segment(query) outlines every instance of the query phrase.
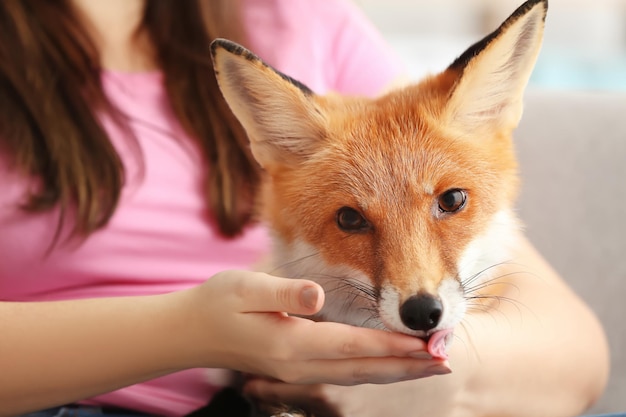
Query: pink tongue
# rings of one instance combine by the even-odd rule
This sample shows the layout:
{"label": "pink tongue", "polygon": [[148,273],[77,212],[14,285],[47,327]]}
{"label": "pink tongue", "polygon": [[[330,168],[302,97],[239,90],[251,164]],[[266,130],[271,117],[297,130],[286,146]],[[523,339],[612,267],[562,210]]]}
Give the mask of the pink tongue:
{"label": "pink tongue", "polygon": [[446,351],[446,340],[449,338],[447,337],[453,333],[452,329],[446,329],[444,330],[438,331],[431,335],[429,339],[427,348],[430,355],[435,358],[448,359],[448,355]]}

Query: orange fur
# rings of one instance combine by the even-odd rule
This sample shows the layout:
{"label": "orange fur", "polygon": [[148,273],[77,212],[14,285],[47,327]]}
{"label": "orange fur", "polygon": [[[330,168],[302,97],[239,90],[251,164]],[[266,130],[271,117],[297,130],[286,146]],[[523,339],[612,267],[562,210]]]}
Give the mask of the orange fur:
{"label": "orange fur", "polygon": [[[503,132],[490,140],[490,147],[470,136],[460,139],[452,137],[436,123],[447,92],[438,90],[441,85],[434,79],[417,86],[392,92],[374,101],[364,99],[318,98],[318,105],[329,116],[324,152],[297,166],[268,166],[263,198],[263,217],[282,236],[289,240],[297,237],[316,246],[328,264],[346,264],[371,276],[378,285],[388,279],[408,294],[418,290],[417,285],[427,285],[432,292],[441,277],[456,274],[455,261],[470,239],[483,231],[494,212],[513,201],[517,187],[515,158],[508,132]],[[450,188],[461,188],[468,191],[469,204],[466,210],[446,220],[435,219],[432,215],[438,195]],[[359,208],[374,227],[373,233],[347,235],[336,227],[334,213],[343,206]],[[432,191],[424,190],[423,184],[428,184]]]}

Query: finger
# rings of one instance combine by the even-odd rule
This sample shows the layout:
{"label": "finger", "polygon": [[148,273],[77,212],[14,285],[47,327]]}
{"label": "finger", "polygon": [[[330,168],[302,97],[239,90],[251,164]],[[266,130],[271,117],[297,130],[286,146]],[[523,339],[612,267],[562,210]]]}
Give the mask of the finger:
{"label": "finger", "polygon": [[362,358],[364,359],[311,361],[295,364],[283,380],[298,384],[312,384],[323,383],[346,386],[364,384],[385,384],[428,377],[436,375],[444,375],[452,372],[447,361],[436,360],[420,360],[408,358]]}
{"label": "finger", "polygon": [[412,336],[373,329],[362,328],[338,323],[322,322],[306,322],[293,329],[292,343],[296,344],[295,348],[305,357],[312,359],[341,359],[375,357],[402,357],[425,358],[427,345],[423,340]]}
{"label": "finger", "polygon": [[239,283],[238,291],[242,302],[242,312],[285,312],[298,315],[311,315],[316,313],[322,308],[324,301],[324,292],[320,285],[310,280],[298,279],[290,279],[278,277],[262,273],[254,273],[254,279],[247,279]]}

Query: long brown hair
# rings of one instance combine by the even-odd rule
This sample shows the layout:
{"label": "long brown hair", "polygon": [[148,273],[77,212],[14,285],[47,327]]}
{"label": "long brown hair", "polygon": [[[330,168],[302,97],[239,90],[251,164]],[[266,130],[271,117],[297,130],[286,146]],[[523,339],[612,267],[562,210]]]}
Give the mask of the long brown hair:
{"label": "long brown hair", "polygon": [[[124,182],[124,170],[120,159],[95,114],[96,110],[109,112],[119,124],[124,122],[108,102],[101,88],[99,58],[94,43],[64,0],[1,0],[0,5],[0,150],[9,155],[17,170],[41,179],[41,186],[30,191],[24,209],[36,212],[58,207],[61,211],[60,227],[67,212],[75,214],[73,236],[86,236],[106,224],[116,208]],[[219,36],[245,42],[237,0],[195,0],[175,1],[147,0],[141,28],[147,33],[155,52],[155,58],[164,75],[166,89],[175,113],[189,135],[197,140],[210,167],[205,183],[207,207],[216,220],[223,236],[236,236],[251,219],[254,195],[259,178],[258,167],[249,153],[245,133],[222,98],[213,73],[209,50],[210,40]]]}

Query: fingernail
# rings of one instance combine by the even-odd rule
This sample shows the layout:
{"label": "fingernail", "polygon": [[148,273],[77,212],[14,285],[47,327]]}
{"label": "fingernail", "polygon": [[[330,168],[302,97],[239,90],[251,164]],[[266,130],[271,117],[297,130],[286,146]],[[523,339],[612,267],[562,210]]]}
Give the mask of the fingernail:
{"label": "fingernail", "polygon": [[425,373],[428,375],[444,375],[449,374],[453,371],[446,365],[441,364],[437,364],[426,368]]}
{"label": "fingernail", "polygon": [[416,359],[428,359],[426,360],[432,359],[432,356],[426,351],[415,351],[409,353],[409,356]]}
{"label": "fingernail", "polygon": [[301,299],[303,304],[306,308],[311,309],[316,308],[319,294],[317,288],[313,287],[305,287],[301,294]]}

